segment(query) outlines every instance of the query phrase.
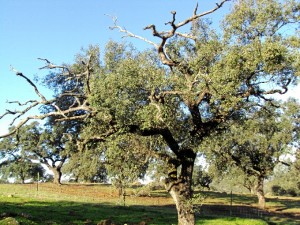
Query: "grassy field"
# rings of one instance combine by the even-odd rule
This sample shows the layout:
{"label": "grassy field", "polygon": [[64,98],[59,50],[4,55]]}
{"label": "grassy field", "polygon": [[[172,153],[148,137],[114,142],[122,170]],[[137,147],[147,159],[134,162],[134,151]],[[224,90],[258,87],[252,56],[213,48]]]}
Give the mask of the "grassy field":
{"label": "grassy field", "polygon": [[[43,184],[39,184],[38,189],[36,184],[28,184],[24,185],[16,184],[0,184],[0,224],[71,224],[101,224],[105,224],[103,220],[111,220],[115,224],[158,224],[165,225],[177,223],[177,214],[172,200],[165,191],[152,191],[149,196],[139,197],[133,194],[137,191],[132,189],[127,192],[130,196],[126,197],[126,206],[120,205],[120,200],[117,195],[117,191],[112,187],[108,185],[85,185],[67,184],[61,185]],[[255,196],[245,195],[232,195],[233,204],[230,207],[231,196],[225,193],[205,192],[205,198],[201,205],[197,214],[197,224],[221,224],[228,225],[232,224],[251,225],[274,224],[289,224],[293,225],[300,224],[300,198],[267,198],[267,210],[263,211],[257,209],[255,204],[256,200]]]}

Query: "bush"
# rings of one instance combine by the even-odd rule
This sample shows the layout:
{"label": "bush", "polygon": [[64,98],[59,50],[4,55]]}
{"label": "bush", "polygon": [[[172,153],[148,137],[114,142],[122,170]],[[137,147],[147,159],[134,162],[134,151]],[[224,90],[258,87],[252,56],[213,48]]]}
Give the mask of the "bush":
{"label": "bush", "polygon": [[289,188],[291,189],[287,189],[286,193],[288,196],[295,197],[297,196],[297,193],[295,189]]}
{"label": "bush", "polygon": [[296,188],[290,188],[286,189],[278,185],[274,185],[270,188],[272,189],[272,193],[273,195],[282,196],[289,196],[293,197],[300,196],[300,192],[296,190],[294,189]]}

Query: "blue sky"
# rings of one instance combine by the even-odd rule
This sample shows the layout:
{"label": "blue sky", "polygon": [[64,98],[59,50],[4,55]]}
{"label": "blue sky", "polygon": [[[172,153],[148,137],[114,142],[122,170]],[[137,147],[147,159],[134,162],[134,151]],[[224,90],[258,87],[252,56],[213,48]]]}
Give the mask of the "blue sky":
{"label": "blue sky", "polygon": [[[171,18],[170,11],[176,10],[178,22],[190,16],[191,16],[197,1],[193,0],[181,1],[183,0],[154,0],[150,1],[134,0],[56,0],[0,0],[0,114],[4,113],[6,108],[14,109],[14,107],[5,103],[8,100],[16,100],[25,101],[36,97],[31,87],[23,80],[16,76],[10,69],[10,65],[22,72],[31,79],[36,75],[44,74],[47,72],[37,69],[45,64],[41,61],[37,60],[38,57],[42,58],[46,58],[57,64],[66,63],[72,63],[75,54],[79,52],[82,47],[85,48],[92,44],[98,44],[102,49],[110,39],[120,41],[122,34],[117,31],[113,31],[108,28],[112,25],[112,21],[106,14],[118,17],[119,24],[136,34],[146,37],[155,41],[151,36],[150,31],[144,31],[143,28],[150,24],[155,24],[159,28],[165,28],[164,23],[170,21]],[[216,1],[199,0],[199,11],[205,11],[214,7]],[[216,19],[220,19],[229,8],[229,3],[223,8],[212,15]],[[152,47],[139,40],[128,39],[132,42],[139,48]],[[0,121],[0,134],[4,131],[10,118]]]}

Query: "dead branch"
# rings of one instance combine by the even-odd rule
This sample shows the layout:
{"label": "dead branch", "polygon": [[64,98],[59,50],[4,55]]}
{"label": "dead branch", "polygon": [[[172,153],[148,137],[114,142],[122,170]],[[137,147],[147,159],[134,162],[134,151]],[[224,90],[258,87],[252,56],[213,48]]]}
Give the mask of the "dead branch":
{"label": "dead branch", "polygon": [[71,73],[68,67],[64,66],[62,66],[56,65],[52,63],[47,59],[41,58],[36,58],[38,59],[46,62],[46,65],[43,67],[39,68],[40,70],[43,69],[62,69],[63,71],[67,71],[69,76],[70,74],[71,76]]}
{"label": "dead branch", "polygon": [[172,36],[170,37],[174,36],[170,34],[175,33],[174,28],[178,29],[179,28],[185,25],[198,19],[214,12],[223,6],[224,3],[229,1],[231,0],[223,0],[219,3],[216,3],[216,7],[208,11],[198,14],[197,15],[198,4],[197,4],[193,13],[193,16],[181,22],[176,25],[172,26],[173,29],[172,30],[168,32],[168,35]]}
{"label": "dead branch", "polygon": [[[15,126],[13,130],[12,130],[6,134],[2,135],[0,135],[0,139],[1,138],[7,137],[15,133],[25,124],[29,121],[32,120],[42,120],[53,116],[57,117],[56,121],[62,121],[80,119],[85,119],[92,115],[93,111],[90,107],[87,106],[86,102],[83,103],[83,104],[73,108],[69,108],[66,110],[61,110],[54,102],[57,100],[53,99],[55,100],[48,101],[44,104],[43,102],[36,102],[25,109],[21,111],[16,111],[12,112],[8,110],[0,118],[1,119],[6,115],[11,114],[16,115],[13,119],[10,125],[15,124],[16,120],[21,118],[26,113],[31,109],[39,105],[46,105],[50,105],[56,109],[56,111],[51,112],[39,115],[32,115],[28,116],[22,120]],[[78,116],[71,116],[70,114],[73,112],[80,111],[78,110],[85,111],[86,111],[86,113]],[[49,103],[52,102],[52,104]]]}
{"label": "dead branch", "polygon": [[[197,14],[198,7],[198,3],[196,6],[193,13],[193,16],[177,24],[175,24],[175,20],[176,12],[174,11],[171,12],[172,16],[172,20],[171,21],[166,23],[171,25],[172,29],[168,31],[158,32],[155,25],[152,24],[145,27],[144,30],[148,29],[152,30],[152,35],[161,39],[161,43],[157,46],[158,53],[162,61],[162,63],[171,67],[180,65],[179,64],[179,63],[170,59],[167,55],[164,48],[165,48],[166,41],[171,38],[178,33],[176,33],[177,29],[191,22],[193,22],[200,18],[212,13],[222,7],[225,2],[229,1],[231,0],[224,0],[220,2],[222,3],[216,4],[217,6],[211,10],[208,11],[200,14]],[[196,37],[179,33],[180,36],[193,39],[195,41]]]}
{"label": "dead branch", "polygon": [[190,39],[194,41],[198,40],[197,39],[197,37],[193,35],[189,34],[176,32],[176,35],[180,36],[184,38]]}
{"label": "dead branch", "polygon": [[117,29],[122,33],[124,33],[127,35],[123,36],[123,38],[126,37],[132,37],[138,39],[139,39],[148,43],[152,45],[157,48],[158,48],[158,45],[155,43],[145,38],[134,34],[126,29],[122,27],[117,24],[117,17],[111,16],[106,14],[106,16],[112,17],[111,18],[113,21],[114,25],[108,28],[112,30]]}
{"label": "dead branch", "polygon": [[14,72],[15,72],[16,75],[21,77],[25,79],[34,89],[37,95],[44,101],[46,101],[46,99],[39,91],[34,83],[27,77],[20,72],[15,69],[11,66],[11,70]]}
{"label": "dead branch", "polygon": [[7,103],[11,104],[15,104],[14,103],[18,105],[19,106],[24,106],[30,103],[33,103],[37,101],[35,100],[29,100],[24,103],[22,103],[18,101],[7,101]]}
{"label": "dead branch", "polygon": [[[14,116],[10,125],[13,125],[18,120],[32,109],[40,105],[49,106],[56,110],[54,111],[39,115],[31,115],[18,122],[14,129],[6,134],[0,136],[2,138],[9,136],[15,133],[26,123],[31,120],[42,120],[49,117],[55,116],[57,121],[71,120],[78,119],[85,119],[93,114],[93,109],[89,105],[86,99],[86,96],[82,94],[71,92],[66,92],[55,98],[50,100],[47,100],[44,95],[42,95],[34,83],[26,76],[21,72],[11,67],[11,69],[16,75],[21,77],[34,88],[36,94],[39,96],[40,100],[29,100],[24,103],[17,101],[11,101],[7,103],[13,104],[17,104],[20,106],[26,106],[26,108],[22,110],[9,110],[8,108],[4,114],[0,115],[0,119],[8,115],[12,115]],[[62,97],[70,97],[74,98],[74,103],[67,109],[61,109],[57,103],[59,102]],[[67,70],[69,75],[71,75],[70,71],[67,67],[63,66],[58,66],[51,64],[49,60],[45,59],[39,59],[44,61],[48,64],[47,68],[51,69],[58,68],[63,70],[63,72]],[[84,111],[85,113],[81,115],[74,116],[73,112],[77,112],[78,111]],[[89,60],[88,65],[92,62]],[[76,74],[75,78],[80,75]],[[83,77],[85,75],[88,73],[84,73]]]}
{"label": "dead branch", "polygon": [[167,40],[171,38],[175,35],[177,35],[194,40],[196,40],[195,36],[188,34],[184,34],[176,32],[178,28],[179,28],[191,22],[195,21],[199,18],[205,16],[214,12],[223,6],[224,3],[231,0],[223,0],[218,4],[216,4],[216,7],[211,10],[207,11],[203,13],[197,14],[198,6],[198,2],[195,8],[191,17],[175,25],[176,17],[176,11],[171,12],[172,16],[172,20],[164,24],[172,26],[171,30],[159,32],[154,24],[149,25],[144,28],[144,30],[148,30],[148,29],[152,31],[152,35],[161,39],[160,44],[157,44],[143,37],[134,34],[129,31],[121,26],[117,25],[117,17],[112,17],[113,22],[114,26],[110,27],[110,29],[117,29],[121,32],[126,34],[125,38],[126,37],[131,37],[139,39],[144,41],[154,46],[157,50],[162,63],[168,66],[172,69],[172,67],[180,65],[180,63],[171,59],[166,52],[165,47]]}
{"label": "dead branch", "polygon": [[[185,34],[176,32],[178,28],[179,28],[191,22],[192,23],[201,17],[205,16],[214,12],[223,6],[224,3],[231,0],[222,0],[221,2],[216,4],[216,7],[208,11],[198,14],[197,15],[198,6],[198,2],[195,8],[191,17],[175,25],[176,17],[176,11],[171,11],[172,16],[172,20],[164,24],[172,26],[172,30],[159,32],[154,24],[149,25],[144,28],[144,30],[148,30],[148,29],[152,31],[152,35],[161,39],[160,44],[157,44],[143,37],[134,34],[121,26],[117,25],[117,18],[110,16],[113,20],[114,26],[110,27],[110,29],[117,29],[121,32],[127,34],[123,37],[132,37],[146,42],[154,46],[157,50],[162,63],[165,65],[169,66],[172,71],[172,68],[180,65],[180,62],[171,59],[167,53],[165,47],[167,40],[171,38],[176,35],[182,36],[182,37],[191,39],[196,41],[196,37],[190,34]],[[187,68],[183,68],[184,71]]]}

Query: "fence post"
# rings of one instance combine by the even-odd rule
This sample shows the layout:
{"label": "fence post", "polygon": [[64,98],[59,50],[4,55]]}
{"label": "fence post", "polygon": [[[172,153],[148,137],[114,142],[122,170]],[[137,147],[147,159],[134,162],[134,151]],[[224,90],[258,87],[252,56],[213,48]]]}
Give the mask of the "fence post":
{"label": "fence post", "polygon": [[232,208],[233,200],[232,191],[231,189],[230,200],[230,216],[232,216]]}
{"label": "fence post", "polygon": [[39,173],[38,171],[37,178],[37,193],[39,189]]}

